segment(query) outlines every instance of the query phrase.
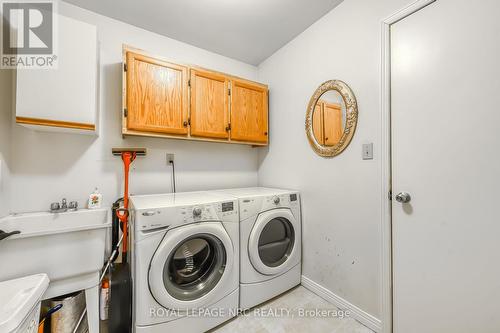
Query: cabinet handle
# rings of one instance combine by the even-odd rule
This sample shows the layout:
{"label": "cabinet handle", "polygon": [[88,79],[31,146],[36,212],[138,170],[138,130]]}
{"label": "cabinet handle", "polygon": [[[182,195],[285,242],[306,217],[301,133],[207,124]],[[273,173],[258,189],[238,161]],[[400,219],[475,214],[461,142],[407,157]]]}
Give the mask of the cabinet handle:
{"label": "cabinet handle", "polygon": [[268,132],[264,132],[264,135],[267,136],[268,134]]}
{"label": "cabinet handle", "polygon": [[183,124],[184,127],[188,127],[188,122],[186,121],[184,121]]}
{"label": "cabinet handle", "polygon": [[225,130],[228,132],[231,130],[231,124],[229,124],[227,125]]}

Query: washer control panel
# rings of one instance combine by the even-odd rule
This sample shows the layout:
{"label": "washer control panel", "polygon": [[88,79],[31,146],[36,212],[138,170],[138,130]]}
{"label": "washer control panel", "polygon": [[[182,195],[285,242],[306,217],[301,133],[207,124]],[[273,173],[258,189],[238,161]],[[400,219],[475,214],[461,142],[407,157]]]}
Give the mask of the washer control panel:
{"label": "washer control panel", "polygon": [[226,202],[222,203],[221,208],[221,212],[230,212],[234,211],[235,205],[235,203],[231,201],[230,202]]}
{"label": "washer control panel", "polygon": [[218,220],[218,217],[216,205],[211,205],[200,205],[183,207],[179,210],[182,217],[183,222],[192,222],[204,220]]}
{"label": "washer control panel", "polygon": [[232,216],[238,217],[238,208],[237,201],[229,201],[225,202],[222,202],[207,204],[174,207],[155,209],[137,212],[136,228],[143,231],[171,227],[194,222],[213,221],[222,221]]}
{"label": "washer control panel", "polygon": [[193,210],[193,217],[199,217],[201,216],[203,211],[201,207],[195,207]]}

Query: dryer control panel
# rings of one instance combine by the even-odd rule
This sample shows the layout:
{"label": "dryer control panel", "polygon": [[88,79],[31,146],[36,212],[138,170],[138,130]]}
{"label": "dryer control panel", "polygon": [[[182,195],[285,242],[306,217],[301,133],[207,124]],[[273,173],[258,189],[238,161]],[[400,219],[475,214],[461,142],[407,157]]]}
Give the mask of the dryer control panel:
{"label": "dryer control panel", "polygon": [[249,217],[260,213],[261,212],[266,211],[277,208],[289,208],[293,210],[296,210],[300,208],[299,196],[299,192],[292,192],[283,194],[264,196],[260,197],[258,196],[245,198],[240,200],[240,219],[243,220]]}
{"label": "dryer control panel", "polygon": [[276,208],[282,207],[286,207],[290,208],[298,204],[298,197],[297,193],[292,193],[290,194],[286,193],[288,194],[283,194],[265,197],[262,204],[261,209],[263,211]]}
{"label": "dryer control panel", "polygon": [[135,226],[136,230],[145,231],[156,229],[161,229],[197,222],[201,222],[238,220],[238,205],[236,201],[228,201],[206,204],[172,207],[134,211]]}

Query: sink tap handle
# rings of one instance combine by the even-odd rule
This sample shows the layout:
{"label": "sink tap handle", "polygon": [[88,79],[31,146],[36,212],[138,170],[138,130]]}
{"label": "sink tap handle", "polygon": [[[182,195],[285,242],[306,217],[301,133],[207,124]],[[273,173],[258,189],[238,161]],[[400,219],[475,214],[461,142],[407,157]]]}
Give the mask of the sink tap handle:
{"label": "sink tap handle", "polygon": [[50,208],[51,212],[58,211],[60,208],[60,204],[57,202],[55,202],[51,204]]}

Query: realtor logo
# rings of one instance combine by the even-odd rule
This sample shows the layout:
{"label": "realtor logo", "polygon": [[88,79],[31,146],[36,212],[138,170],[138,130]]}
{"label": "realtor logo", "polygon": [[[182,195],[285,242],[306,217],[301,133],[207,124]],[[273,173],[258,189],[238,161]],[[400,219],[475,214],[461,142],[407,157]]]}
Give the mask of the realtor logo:
{"label": "realtor logo", "polygon": [[54,12],[55,2],[44,0],[38,1],[1,1],[2,15],[2,50],[0,63],[2,68],[55,68],[55,61],[57,58],[54,53],[54,23],[56,16]]}

